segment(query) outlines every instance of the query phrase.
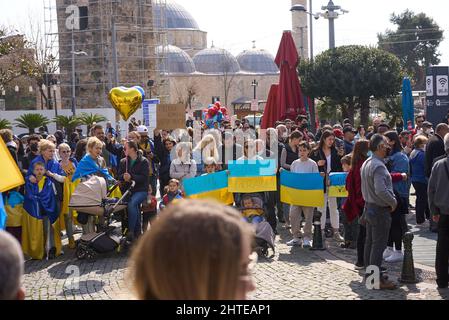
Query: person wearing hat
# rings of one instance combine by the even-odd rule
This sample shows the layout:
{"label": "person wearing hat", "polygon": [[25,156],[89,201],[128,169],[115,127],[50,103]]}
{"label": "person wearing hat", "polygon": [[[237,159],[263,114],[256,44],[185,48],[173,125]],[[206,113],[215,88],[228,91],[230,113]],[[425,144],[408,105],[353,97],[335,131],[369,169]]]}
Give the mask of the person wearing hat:
{"label": "person wearing hat", "polygon": [[345,153],[347,155],[351,153],[352,153],[354,146],[354,139],[357,132],[355,129],[350,126],[348,126],[343,129],[344,138],[343,138]]}
{"label": "person wearing hat", "polygon": [[143,153],[144,157],[148,159],[149,163],[149,180],[152,187],[152,192],[154,197],[156,195],[157,187],[157,178],[156,163],[158,163],[157,157],[155,155],[154,142],[149,138],[148,131],[147,127],[143,125],[139,125],[136,130],[139,133],[141,138],[139,144],[138,143],[139,148]]}
{"label": "person wearing hat", "polygon": [[429,138],[434,135],[433,124],[428,121],[424,121],[422,125],[422,133],[419,135],[422,135],[426,137],[427,138]]}

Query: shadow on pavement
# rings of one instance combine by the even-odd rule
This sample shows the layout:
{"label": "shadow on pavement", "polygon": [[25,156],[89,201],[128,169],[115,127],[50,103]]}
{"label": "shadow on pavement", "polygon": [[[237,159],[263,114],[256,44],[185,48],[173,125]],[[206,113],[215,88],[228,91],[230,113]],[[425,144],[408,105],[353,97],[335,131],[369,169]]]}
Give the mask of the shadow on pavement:
{"label": "shadow on pavement", "polygon": [[94,280],[88,280],[84,281],[81,281],[77,284],[78,288],[66,288],[57,295],[59,296],[72,296],[88,294],[95,293],[103,290],[104,285],[102,281]]}

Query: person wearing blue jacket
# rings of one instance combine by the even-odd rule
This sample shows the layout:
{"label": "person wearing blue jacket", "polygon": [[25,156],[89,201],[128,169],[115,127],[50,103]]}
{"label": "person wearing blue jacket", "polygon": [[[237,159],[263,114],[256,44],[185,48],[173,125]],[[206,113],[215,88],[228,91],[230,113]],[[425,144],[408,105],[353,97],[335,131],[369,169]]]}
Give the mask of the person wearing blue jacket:
{"label": "person wearing blue jacket", "polygon": [[[399,181],[393,183],[393,189],[398,202],[398,205],[396,209],[392,214],[392,220],[387,248],[384,253],[383,257],[386,262],[399,262],[403,260],[402,245],[402,238],[407,230],[407,224],[405,218],[406,214],[408,214],[410,184],[409,179],[405,180]],[[410,176],[409,161],[408,157],[403,151],[399,136],[396,131],[387,131],[385,136],[391,149],[389,160],[387,166],[389,169],[390,173],[406,173],[408,178]],[[395,250],[392,249],[394,244]]]}
{"label": "person wearing blue jacket", "polygon": [[423,224],[426,220],[430,220],[430,212],[428,204],[428,196],[427,192],[428,184],[428,180],[425,173],[425,147],[428,141],[426,137],[422,135],[416,137],[414,144],[414,149],[410,155],[411,175],[411,179],[413,186],[416,191],[416,221],[418,225]]}

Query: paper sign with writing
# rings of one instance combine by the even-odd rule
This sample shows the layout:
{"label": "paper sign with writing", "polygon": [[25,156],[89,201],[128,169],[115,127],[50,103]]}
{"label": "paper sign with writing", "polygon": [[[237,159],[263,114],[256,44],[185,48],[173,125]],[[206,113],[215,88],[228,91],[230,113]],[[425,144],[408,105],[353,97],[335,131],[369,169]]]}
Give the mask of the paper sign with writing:
{"label": "paper sign with writing", "polygon": [[157,106],[157,129],[172,130],[180,128],[185,128],[186,119],[185,112],[185,106],[181,104],[161,104]]}

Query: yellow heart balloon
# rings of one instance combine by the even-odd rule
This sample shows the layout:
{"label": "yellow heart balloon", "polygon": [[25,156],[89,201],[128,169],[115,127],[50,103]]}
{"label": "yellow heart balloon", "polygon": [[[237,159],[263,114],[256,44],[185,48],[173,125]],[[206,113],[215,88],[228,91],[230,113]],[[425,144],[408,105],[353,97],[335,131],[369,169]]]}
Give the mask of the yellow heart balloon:
{"label": "yellow heart balloon", "polygon": [[110,90],[108,97],[114,109],[120,113],[125,122],[141,107],[144,98],[141,92],[136,87],[130,88],[121,87],[117,87]]}

